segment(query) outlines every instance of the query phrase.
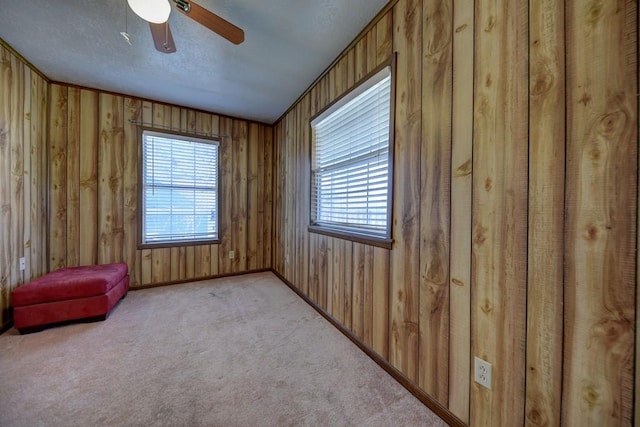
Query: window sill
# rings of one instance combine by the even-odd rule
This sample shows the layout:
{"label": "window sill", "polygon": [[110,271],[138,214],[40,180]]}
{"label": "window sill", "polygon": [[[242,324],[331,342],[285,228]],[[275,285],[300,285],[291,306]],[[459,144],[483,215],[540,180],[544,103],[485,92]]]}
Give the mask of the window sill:
{"label": "window sill", "polygon": [[392,247],[393,239],[379,238],[369,236],[365,236],[360,234],[318,226],[310,225],[309,224],[308,229],[309,232],[343,239],[367,245],[379,247],[390,250]]}
{"label": "window sill", "polygon": [[175,247],[184,247],[206,245],[211,245],[220,244],[220,239],[216,240],[208,240],[186,241],[158,242],[159,243],[138,243],[137,248],[138,250],[147,249],[159,249]]}

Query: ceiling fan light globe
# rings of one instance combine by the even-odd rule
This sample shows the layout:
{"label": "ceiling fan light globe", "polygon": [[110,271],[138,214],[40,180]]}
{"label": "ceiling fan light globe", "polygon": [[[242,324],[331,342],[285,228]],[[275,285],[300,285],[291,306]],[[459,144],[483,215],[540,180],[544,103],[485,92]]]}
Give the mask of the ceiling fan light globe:
{"label": "ceiling fan light globe", "polygon": [[168,0],[127,0],[128,3],[133,12],[146,21],[157,24],[166,22],[168,20],[171,10],[171,6]]}

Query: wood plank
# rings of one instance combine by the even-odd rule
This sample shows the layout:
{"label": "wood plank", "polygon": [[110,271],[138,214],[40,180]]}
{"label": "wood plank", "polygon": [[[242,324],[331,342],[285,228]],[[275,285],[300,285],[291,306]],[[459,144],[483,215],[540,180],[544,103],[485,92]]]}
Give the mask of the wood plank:
{"label": "wood plank", "polygon": [[[211,249],[210,245],[196,245],[195,250],[196,263],[195,266],[195,277],[209,277],[211,274]],[[212,131],[211,124],[211,115],[207,113],[197,112],[196,115],[196,133],[201,134],[210,135]]]}
{"label": "wood plank", "polygon": [[326,246],[326,286],[324,287],[325,293],[325,297],[326,311],[338,320],[334,313],[334,292],[335,287],[334,283],[335,267],[334,253],[335,249],[336,241],[333,237],[327,237]]}
{"label": "wood plank", "polygon": [[[24,255],[23,243],[24,239],[24,157],[24,130],[23,126],[24,116],[24,90],[25,86],[24,75],[25,66],[16,56],[12,55],[11,60],[12,76],[10,98],[11,108],[10,131],[9,129],[11,149],[10,162],[11,175],[10,179],[11,193],[10,201],[11,209],[10,224],[12,231],[10,242],[10,278],[11,288],[19,286],[23,281],[23,274],[19,267],[19,258]],[[11,295],[6,295],[2,309],[3,313],[9,305]],[[9,291],[8,287],[5,291]]]}
{"label": "wood plank", "polygon": [[300,184],[303,179],[302,172],[303,168],[301,124],[302,120],[302,102],[298,102],[296,106],[292,111],[293,156],[291,156],[291,170],[293,178],[293,191],[296,196],[294,200],[297,202],[292,204],[292,208],[294,219],[294,226],[292,238],[292,245],[293,249],[292,256],[292,264],[294,271],[294,279],[297,284],[298,289],[304,294],[308,294],[308,281],[304,278],[303,271],[308,262],[303,256],[303,242],[302,237],[303,227],[302,223],[304,214],[302,210],[304,206],[304,196],[306,193]]}
{"label": "wood plank", "polygon": [[359,339],[364,341],[364,301],[365,259],[366,245],[358,243],[353,243],[353,265],[351,282],[352,284],[352,292],[351,317],[352,325],[351,330]]}
{"label": "wood plank", "polygon": [[310,233],[309,238],[309,278],[308,295],[311,300],[316,302],[318,301],[319,279],[319,251],[317,235],[316,233]]}
{"label": "wood plank", "polygon": [[274,188],[275,167],[276,160],[274,154],[274,130],[270,127],[266,127],[264,144],[265,148],[264,153],[265,175],[264,184],[264,195],[263,202],[265,206],[264,219],[265,226],[263,231],[264,253],[263,257],[264,261],[263,268],[270,268],[274,266],[273,255],[273,246],[274,237],[273,229],[275,221],[273,214],[274,202],[273,198]]}
{"label": "wood plank", "polygon": [[301,101],[300,119],[301,135],[300,133],[301,142],[298,162],[300,166],[299,172],[301,177],[299,179],[301,203],[298,204],[300,211],[300,222],[301,244],[302,286],[308,293],[309,281],[309,233],[307,228],[309,224],[311,176],[310,168],[311,138],[310,116],[311,104],[311,98],[308,93]]}
{"label": "wood plank", "polygon": [[[373,26],[368,32],[366,36],[366,50],[367,48],[366,57],[366,64],[367,70],[365,75],[372,72],[377,68],[378,64],[378,52],[377,33],[377,29]],[[393,33],[392,35],[392,41],[393,39]]]}
{"label": "wood plank", "polygon": [[[635,405],[635,418],[636,422],[640,420],[640,391],[637,390],[640,386],[640,328],[637,324],[637,320],[640,315],[640,296],[638,293],[638,289],[637,282],[640,277],[640,185],[636,193],[637,200],[636,213],[637,218],[636,235],[636,266],[637,270],[636,275],[636,309],[635,313],[636,317],[636,326],[635,330],[636,334],[636,351],[635,374]],[[637,87],[640,88],[640,73],[637,74]],[[638,135],[640,135],[640,118],[637,121],[638,130],[637,128]],[[640,51],[640,41],[636,48]],[[640,170],[638,174],[640,177]]]}
{"label": "wood plank", "polygon": [[422,64],[421,55],[422,35],[421,30],[422,14],[421,1],[409,0],[395,4],[393,18],[395,29],[393,41],[394,49],[398,54],[396,73],[396,87],[395,164],[403,166],[394,168],[393,217],[394,242],[390,260],[391,312],[391,329],[389,362],[412,381],[417,382],[418,378],[419,316],[419,280],[420,184],[416,177],[420,176],[421,100],[421,78]]}
{"label": "wood plank", "polygon": [[[364,78],[367,74],[367,38],[365,34],[357,43],[354,49],[355,53],[355,81],[357,82]],[[313,111],[312,114],[316,114]]]}
{"label": "wood plank", "polygon": [[348,329],[352,329],[353,280],[352,282],[353,274],[353,242],[349,240],[343,240],[342,276],[343,310],[344,326]]}
{"label": "wood plank", "polygon": [[[184,278],[195,278],[196,263],[195,246],[186,246],[184,249],[184,261],[180,258],[182,255],[179,250],[178,262],[184,262]],[[180,112],[180,128],[182,131],[195,132],[196,124],[196,119],[195,112],[181,107]],[[177,268],[181,270],[181,267]]]}
{"label": "wood plank", "polygon": [[527,163],[528,113],[527,60],[528,56],[527,27],[528,2],[521,0],[515,1],[491,0],[484,2],[476,2],[475,53],[475,99],[474,124],[473,179],[472,354],[493,364],[492,390],[488,390],[474,382],[471,388],[470,425],[521,425],[524,418],[524,394],[527,246]]}
{"label": "wood plank", "polygon": [[66,254],[67,260],[67,266],[75,266],[80,265],[81,238],[80,221],[81,212],[80,207],[80,147],[81,141],[80,124],[82,120],[81,101],[81,89],[74,87],[68,87],[67,129],[67,170],[66,179],[67,197],[66,201],[67,207],[67,226],[66,230],[67,250]]}
{"label": "wood plank", "polygon": [[[347,52],[346,59],[346,85],[347,89],[351,89],[354,85],[356,81],[355,79],[356,75],[356,65],[355,46]],[[302,102],[309,99],[310,94],[307,94]],[[307,129],[304,126],[303,129]]]}
{"label": "wood plank", "polygon": [[22,240],[20,243],[21,249],[25,262],[25,267],[21,278],[23,283],[29,282],[31,275],[31,240],[33,224],[31,214],[31,201],[32,197],[31,190],[31,176],[32,172],[31,168],[32,112],[31,102],[32,80],[32,72],[30,67],[24,66],[22,70],[23,80],[23,91],[22,96],[23,100],[22,119],[23,136],[22,153],[23,181],[23,196],[21,201],[23,213]]}
{"label": "wood plank", "polygon": [[375,247],[373,250],[373,296],[372,294],[373,306],[372,348],[386,360],[390,360],[391,332],[390,316],[391,302],[390,293],[392,287],[390,283],[390,251],[386,249]]}
{"label": "wood plank", "polygon": [[[257,132],[256,141],[253,146],[255,153],[255,174],[256,198],[252,203],[252,207],[248,207],[248,214],[256,217],[255,221],[256,227],[254,231],[255,239],[255,268],[263,268],[266,263],[265,258],[265,247],[266,243],[264,239],[265,219],[265,213],[269,208],[265,201],[265,178],[266,180],[265,171],[265,130],[266,126],[260,124],[255,132]],[[254,163],[252,159],[250,163]]]}
{"label": "wood plank", "polygon": [[30,239],[31,264],[29,278],[37,278],[46,271],[47,260],[46,253],[46,226],[47,222],[45,197],[46,191],[46,151],[47,142],[46,137],[48,133],[46,129],[47,123],[48,100],[47,95],[47,85],[37,73],[31,72],[31,146],[30,151],[31,173],[31,200],[30,213],[32,228]]}
{"label": "wood plank", "polygon": [[393,12],[389,11],[379,20],[375,27],[376,37],[376,62],[374,68],[382,64],[390,59],[393,52]]}
{"label": "wood plank", "polygon": [[332,309],[331,313],[334,318],[344,325],[345,321],[345,311],[344,313],[345,303],[344,301],[345,295],[344,287],[345,288],[344,278],[346,253],[346,247],[344,239],[334,238],[332,248],[333,267],[331,276],[332,280]]}
{"label": "wood plank", "polygon": [[122,97],[104,93],[99,93],[99,125],[100,139],[98,169],[98,227],[99,235],[98,262],[102,264],[122,261],[123,245],[123,167],[124,160],[123,145],[123,124],[124,106]]}
{"label": "wood plank", "polygon": [[135,98],[125,97],[124,102],[124,118],[123,129],[124,133],[123,162],[123,231],[124,235],[123,242],[123,258],[127,263],[129,270],[130,287],[135,288],[141,286],[141,252],[137,250],[138,236],[138,220],[137,216],[138,202],[138,147],[141,142],[136,123],[142,121],[142,100]]}
{"label": "wood plank", "polygon": [[[50,98],[49,83],[39,78],[40,100],[40,114],[42,125],[39,130],[40,132],[40,153],[39,163],[41,167],[39,175],[40,177],[40,203],[41,209],[38,222],[42,232],[41,237],[47,243],[46,236],[50,211],[47,209],[48,205],[48,194],[49,189],[48,170],[49,159],[48,155],[49,121]],[[43,274],[49,271],[49,258],[48,251],[49,245],[45,242],[40,249],[39,247],[41,267],[38,274]]]}
{"label": "wood plank", "polygon": [[284,188],[282,205],[284,217],[283,230],[284,266],[285,276],[289,281],[293,281],[292,246],[295,220],[292,213],[295,198],[294,183],[295,178],[293,174],[291,165],[292,159],[291,153],[293,144],[292,125],[293,117],[291,113],[285,117],[284,136],[285,143],[284,148],[285,158],[281,177],[284,181]]}
{"label": "wood plank", "polygon": [[[170,247],[170,280],[172,281],[183,280],[187,278],[186,273],[186,247],[182,246]],[[181,130],[182,109],[180,107],[172,106],[171,109],[171,129]]]}
{"label": "wood plank", "polygon": [[373,341],[374,317],[377,313],[374,313],[374,247],[369,245],[364,245],[363,250],[363,285],[362,289],[363,319],[363,342],[372,349],[373,347]]}
{"label": "wood plank", "polygon": [[260,152],[261,141],[259,140],[260,136],[260,127],[262,126],[255,123],[249,123],[248,135],[247,154],[248,158],[247,169],[247,216],[246,220],[247,226],[246,240],[247,256],[247,269],[254,270],[258,268],[259,262],[259,245],[262,240],[258,234],[260,220],[259,205],[259,189],[260,185],[259,174],[259,164],[258,160]]}
{"label": "wood plank", "polygon": [[273,236],[272,259],[272,267],[280,274],[282,274],[281,261],[282,260],[281,251],[282,246],[280,244],[282,233],[281,234],[283,216],[281,214],[282,184],[282,180],[280,179],[282,167],[282,127],[282,120],[274,126],[273,135],[273,176],[278,178],[273,180]]}
{"label": "wood plank", "polygon": [[526,420],[530,425],[560,425],[560,412],[562,375],[563,297],[564,198],[565,148],[564,1],[546,0],[539,2],[530,2],[529,73],[530,77],[529,176],[529,189],[527,331],[526,404],[525,410]]}
{"label": "wood plank", "polygon": [[329,274],[329,265],[331,261],[329,250],[329,238],[324,235],[317,235],[318,245],[318,297],[317,302],[327,313],[331,313],[328,304]]}
{"label": "wood plank", "polygon": [[[152,284],[152,272],[153,268],[152,251],[149,249],[144,249],[140,251],[141,269],[141,285]],[[143,123],[151,123],[153,119],[153,103],[146,101],[142,101],[142,119]],[[141,151],[139,151],[138,157],[139,155],[141,158]],[[138,149],[141,150],[141,146],[141,143]]]}
{"label": "wood plank", "polygon": [[452,19],[453,5],[452,0],[439,0],[423,3],[423,35],[422,112],[422,143],[420,151],[421,158],[420,221],[420,260],[419,325],[419,372],[418,383],[421,388],[444,405],[448,406],[449,312],[450,189],[451,153],[452,77]]}
{"label": "wood plank", "polygon": [[234,158],[232,133],[233,131],[231,119],[224,117],[220,119],[220,131],[225,137],[221,139],[220,148],[220,201],[219,205],[220,235],[219,260],[219,274],[226,274],[232,272],[232,265],[228,257],[229,251],[233,249],[232,234],[232,229],[234,225],[232,221],[232,205],[233,171],[232,166]]}
{"label": "wood plank", "polygon": [[233,263],[232,272],[239,272],[246,271],[247,259],[246,235],[247,231],[247,165],[248,125],[246,121],[234,120],[233,123],[234,141],[233,150],[233,176],[234,196],[232,199],[232,219],[233,223],[232,232],[232,240],[236,253]]}
{"label": "wood plank", "polygon": [[[4,310],[10,305],[9,296],[13,286],[11,282],[11,241],[13,234],[11,223],[12,206],[11,200],[11,96],[3,96],[0,100],[0,230],[4,236],[0,241],[0,325],[4,325],[8,319]],[[11,94],[12,72],[11,55],[8,50],[0,45],[0,86],[3,94]]]}
{"label": "wood plank", "polygon": [[[218,274],[219,244],[211,244],[210,247],[210,274],[214,276]],[[216,137],[220,135],[220,117],[217,115],[210,115],[209,119],[210,125],[210,130],[212,135],[216,136]],[[218,172],[218,180],[220,176],[219,169]]]}
{"label": "wood plank", "polygon": [[99,131],[99,113],[98,92],[91,90],[81,90],[80,99],[80,110],[82,117],[80,121],[79,186],[79,204],[82,208],[80,212],[79,226],[81,238],[80,242],[79,265],[92,265],[98,263],[98,163]]}
{"label": "wood plank", "polygon": [[454,0],[453,9],[453,48],[452,141],[451,197],[450,278],[449,397],[449,410],[465,423],[469,423],[469,411],[471,351],[471,322],[470,318],[471,304],[471,234],[472,191],[473,111],[474,10],[472,0]]}
{"label": "wood plank", "polygon": [[636,1],[598,2],[576,0],[568,3],[566,8],[567,20],[567,132],[565,252],[565,315],[562,423],[568,425],[631,425],[633,421],[633,366],[636,284],[636,250],[638,145],[638,38],[638,5]]}
{"label": "wood plank", "polygon": [[53,83],[50,87],[51,104],[50,111],[49,152],[49,249],[48,271],[51,271],[66,266],[66,153],[67,129],[67,87]]}
{"label": "wood plank", "polygon": [[[151,282],[156,284],[168,282],[171,277],[171,248],[157,247],[151,250],[152,269],[151,272]],[[158,103],[153,103],[152,110],[153,114],[152,119],[153,126],[157,127],[162,130],[171,127],[172,113],[172,109],[169,105]],[[193,114],[193,124],[195,127],[195,111]]]}

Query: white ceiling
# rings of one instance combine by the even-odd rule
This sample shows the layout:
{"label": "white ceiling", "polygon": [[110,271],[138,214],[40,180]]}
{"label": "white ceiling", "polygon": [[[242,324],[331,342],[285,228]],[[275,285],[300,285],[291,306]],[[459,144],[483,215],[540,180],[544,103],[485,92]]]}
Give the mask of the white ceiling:
{"label": "white ceiling", "polygon": [[[148,25],[126,6],[126,0],[0,0],[0,37],[42,72],[51,80],[126,94],[272,124],[304,91],[386,4],[389,0],[196,0],[199,4],[245,30],[245,42],[239,46],[233,44],[173,9],[169,21],[177,49],[176,53],[164,54],[155,50]],[[129,46],[120,34],[126,27],[134,45]]]}

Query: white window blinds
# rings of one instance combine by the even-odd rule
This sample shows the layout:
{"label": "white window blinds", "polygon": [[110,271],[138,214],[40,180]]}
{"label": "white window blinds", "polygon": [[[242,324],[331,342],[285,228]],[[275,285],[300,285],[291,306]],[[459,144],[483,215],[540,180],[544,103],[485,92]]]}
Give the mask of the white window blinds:
{"label": "white window blinds", "polygon": [[215,141],[144,130],[143,134],[142,163],[142,244],[154,244],[218,240],[218,143]]}
{"label": "white window blinds", "polygon": [[312,121],[313,130],[311,192],[311,225],[377,238],[389,238],[389,143],[391,88],[391,74],[389,68],[385,68],[328,110]]}

